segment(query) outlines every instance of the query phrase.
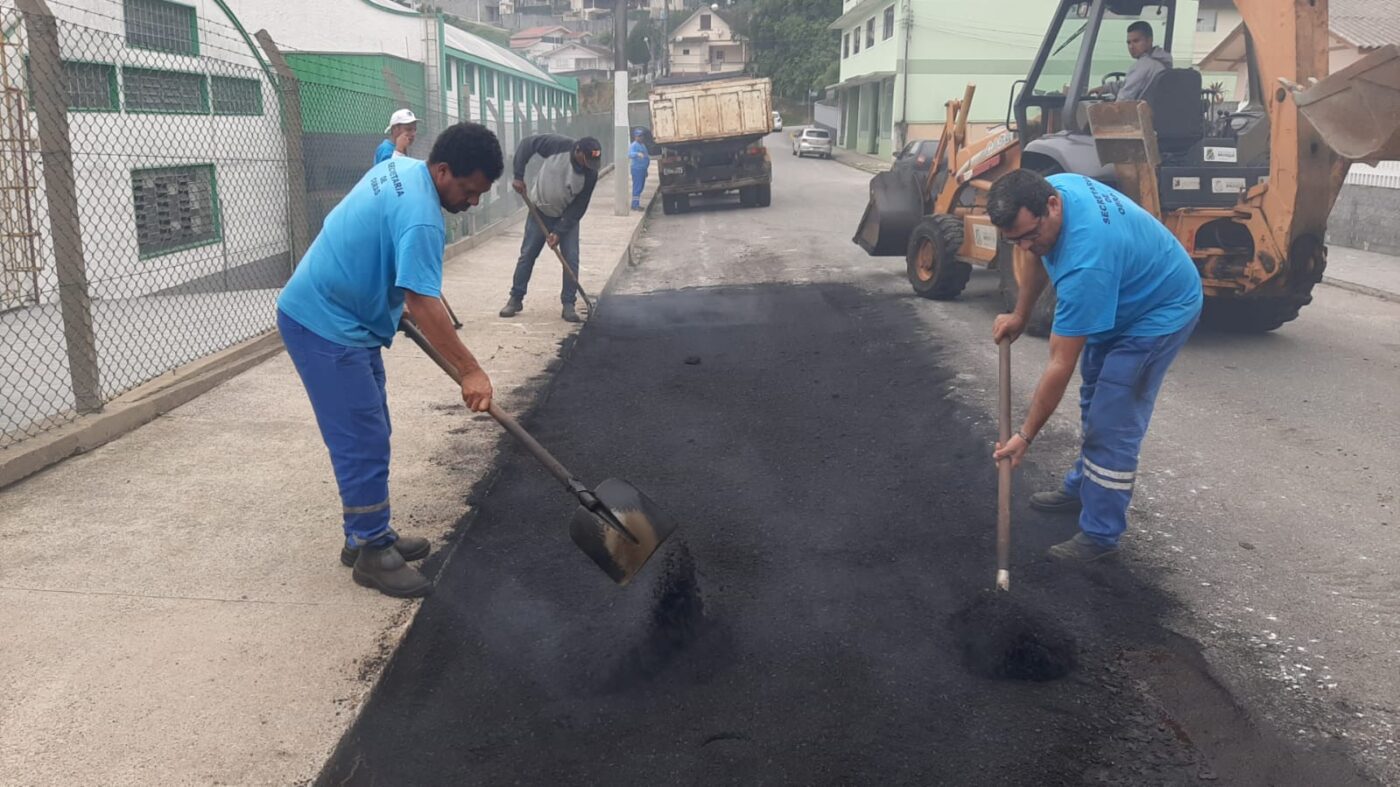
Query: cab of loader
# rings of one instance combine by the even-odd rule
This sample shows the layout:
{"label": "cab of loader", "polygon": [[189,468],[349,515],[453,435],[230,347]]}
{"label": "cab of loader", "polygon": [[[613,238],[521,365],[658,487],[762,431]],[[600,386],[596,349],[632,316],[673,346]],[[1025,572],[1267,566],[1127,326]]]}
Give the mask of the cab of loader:
{"label": "cab of loader", "polygon": [[1024,149],[1023,166],[1043,172],[1074,172],[1113,184],[1116,178],[1113,166],[1101,163],[1088,123],[1088,108],[1095,103],[1114,101],[1135,62],[1127,47],[1130,27],[1142,22],[1152,27],[1152,43],[1172,56],[1174,66],[1184,62],[1188,67],[1175,67],[1155,73],[1141,97],[1152,108],[1158,139],[1164,155],[1186,154],[1206,138],[1213,108],[1219,104],[1211,91],[1203,90],[1201,74],[1190,67],[1190,53],[1173,53],[1173,38],[1177,15],[1176,0],[1061,0],[1026,78],[1013,85],[1006,125],[1015,129]]}

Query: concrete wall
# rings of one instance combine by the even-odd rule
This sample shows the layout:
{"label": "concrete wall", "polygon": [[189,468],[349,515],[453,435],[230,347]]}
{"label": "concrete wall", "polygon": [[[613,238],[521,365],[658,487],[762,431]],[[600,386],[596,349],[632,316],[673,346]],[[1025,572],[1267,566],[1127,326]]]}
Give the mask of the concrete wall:
{"label": "concrete wall", "polygon": [[1327,242],[1333,244],[1382,253],[1400,255],[1400,224],[1394,220],[1400,213],[1400,189],[1355,185],[1347,185],[1342,190],[1329,220]]}

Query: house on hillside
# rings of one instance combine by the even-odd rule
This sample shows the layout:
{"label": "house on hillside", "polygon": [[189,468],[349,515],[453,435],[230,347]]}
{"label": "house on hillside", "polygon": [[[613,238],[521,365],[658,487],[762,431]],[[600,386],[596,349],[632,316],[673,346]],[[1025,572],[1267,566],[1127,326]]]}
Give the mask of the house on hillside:
{"label": "house on hillside", "polygon": [[670,71],[672,75],[723,73],[741,73],[746,69],[749,58],[748,40],[734,33],[732,22],[724,11],[708,6],[701,6],[673,31],[668,41]]}
{"label": "house on hillside", "polygon": [[609,50],[581,43],[571,43],[559,47],[541,56],[538,61],[551,74],[569,75],[580,78],[581,83],[596,81],[600,73],[603,79],[610,79],[614,61],[614,54]]}
{"label": "house on hillside", "polygon": [[533,27],[515,32],[510,37],[509,48],[516,53],[532,60],[539,56],[570,43],[590,43],[593,38],[591,33],[574,31],[561,25]]}

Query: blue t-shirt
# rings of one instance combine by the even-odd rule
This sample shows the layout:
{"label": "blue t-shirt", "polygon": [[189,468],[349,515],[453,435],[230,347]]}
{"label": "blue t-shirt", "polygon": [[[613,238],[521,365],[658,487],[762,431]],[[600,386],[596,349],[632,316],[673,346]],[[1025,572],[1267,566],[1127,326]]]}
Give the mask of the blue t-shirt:
{"label": "blue t-shirt", "polygon": [[374,166],[326,218],[321,230],[300,262],[278,299],[278,308],[322,338],[335,343],[357,347],[390,346],[401,317],[406,290],[430,297],[440,297],[445,231],[439,196],[425,161],[400,156]]}
{"label": "blue t-shirt", "polygon": [[645,169],[649,167],[650,157],[647,147],[641,141],[633,141],[629,148],[629,157],[632,169],[637,170]]}
{"label": "blue t-shirt", "polygon": [[376,149],[374,157],[374,164],[376,165],[393,157],[396,151],[395,143],[388,139],[384,139]]}
{"label": "blue t-shirt", "polygon": [[1052,332],[1064,336],[1087,336],[1092,344],[1124,336],[1164,336],[1183,329],[1200,313],[1203,299],[1200,275],[1185,249],[1162,223],[1120,192],[1082,175],[1060,174],[1047,178],[1064,200],[1064,224],[1056,244],[1043,260],[1058,297]]}

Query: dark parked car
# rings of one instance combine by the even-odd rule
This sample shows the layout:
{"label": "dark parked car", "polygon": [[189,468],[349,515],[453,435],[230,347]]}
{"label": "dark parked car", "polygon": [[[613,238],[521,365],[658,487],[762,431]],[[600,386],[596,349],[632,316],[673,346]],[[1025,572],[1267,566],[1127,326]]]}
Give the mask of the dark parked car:
{"label": "dark parked car", "polygon": [[938,140],[913,140],[895,155],[892,170],[911,169],[926,177],[931,168],[938,144]]}

